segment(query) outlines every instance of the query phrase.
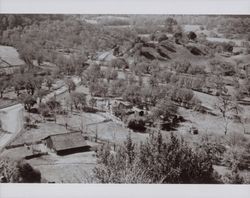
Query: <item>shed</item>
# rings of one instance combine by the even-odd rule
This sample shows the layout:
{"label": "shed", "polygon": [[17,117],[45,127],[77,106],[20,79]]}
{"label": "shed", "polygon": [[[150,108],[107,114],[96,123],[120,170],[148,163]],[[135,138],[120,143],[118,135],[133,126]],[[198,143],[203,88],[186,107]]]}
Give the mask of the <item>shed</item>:
{"label": "shed", "polygon": [[120,109],[131,109],[133,106],[130,102],[124,101],[115,100],[113,103],[113,107],[116,107]]}
{"label": "shed", "polygon": [[67,133],[51,135],[45,138],[44,141],[45,145],[50,149],[57,153],[59,155],[64,155],[76,153],[81,152],[89,151],[90,149],[90,147],[86,142],[81,132],[73,132],[71,133]]}

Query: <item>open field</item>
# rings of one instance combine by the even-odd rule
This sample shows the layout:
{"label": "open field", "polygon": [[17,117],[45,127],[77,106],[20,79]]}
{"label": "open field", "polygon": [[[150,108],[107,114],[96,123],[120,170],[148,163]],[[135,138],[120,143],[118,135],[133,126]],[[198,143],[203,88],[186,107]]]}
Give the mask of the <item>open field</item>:
{"label": "open field", "polygon": [[[195,111],[183,109],[180,108],[179,110],[181,115],[188,121],[185,123],[183,123],[183,125],[189,127],[193,125],[194,126],[198,128],[201,134],[205,132],[212,133],[216,133],[222,135],[224,134],[224,123],[223,118],[207,114],[203,114],[195,112]],[[243,134],[243,128],[241,124],[240,123],[236,123],[232,120],[230,120],[229,125],[229,133],[232,132]],[[249,132],[250,127],[250,123],[246,124],[245,123],[245,127]],[[188,131],[187,128],[183,131]]]}

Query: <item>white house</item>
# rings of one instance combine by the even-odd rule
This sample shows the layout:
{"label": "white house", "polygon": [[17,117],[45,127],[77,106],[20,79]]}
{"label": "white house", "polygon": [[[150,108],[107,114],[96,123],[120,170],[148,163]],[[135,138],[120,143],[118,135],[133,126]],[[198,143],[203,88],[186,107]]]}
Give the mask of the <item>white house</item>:
{"label": "white house", "polygon": [[2,130],[12,133],[16,133],[20,132],[23,128],[24,124],[24,108],[22,104],[16,104],[11,106],[5,107],[0,109],[0,128],[2,128]]}

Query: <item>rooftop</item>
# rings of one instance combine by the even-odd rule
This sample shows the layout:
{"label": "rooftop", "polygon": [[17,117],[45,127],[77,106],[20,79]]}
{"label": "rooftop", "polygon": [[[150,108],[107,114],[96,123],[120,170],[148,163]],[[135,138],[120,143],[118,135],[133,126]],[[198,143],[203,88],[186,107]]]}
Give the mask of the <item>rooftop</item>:
{"label": "rooftop", "polygon": [[5,109],[5,108],[13,106],[18,104],[18,102],[13,100],[4,99],[0,99],[0,111],[1,109]]}
{"label": "rooftop", "polygon": [[51,135],[45,138],[46,139],[50,138],[53,143],[53,146],[56,151],[65,150],[69,149],[82,147],[87,146],[88,146],[81,132],[70,132],[72,133],[67,133]]}
{"label": "rooftop", "polygon": [[19,65],[23,65],[24,63],[19,57],[19,55],[16,49],[14,48],[13,47],[0,45],[0,67],[15,66]]}

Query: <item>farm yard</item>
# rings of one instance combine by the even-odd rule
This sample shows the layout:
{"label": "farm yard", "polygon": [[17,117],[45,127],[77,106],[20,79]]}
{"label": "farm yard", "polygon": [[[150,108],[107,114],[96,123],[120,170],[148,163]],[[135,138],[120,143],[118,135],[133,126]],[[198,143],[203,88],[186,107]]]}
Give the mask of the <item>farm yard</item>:
{"label": "farm yard", "polygon": [[[237,184],[250,183],[250,42],[249,16],[230,16],[152,15],[40,15],[31,16],[0,15],[0,117],[0,178],[0,182],[87,183],[225,183]],[[13,132],[9,130],[14,124],[16,118],[20,119],[21,130]],[[8,108],[19,104],[20,110],[8,117]],[[25,178],[18,170],[23,170],[34,176]],[[8,175],[7,167],[16,170],[14,175]]]}

